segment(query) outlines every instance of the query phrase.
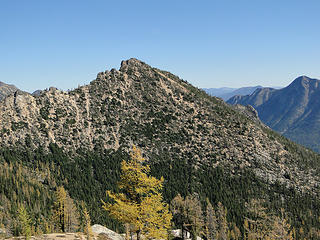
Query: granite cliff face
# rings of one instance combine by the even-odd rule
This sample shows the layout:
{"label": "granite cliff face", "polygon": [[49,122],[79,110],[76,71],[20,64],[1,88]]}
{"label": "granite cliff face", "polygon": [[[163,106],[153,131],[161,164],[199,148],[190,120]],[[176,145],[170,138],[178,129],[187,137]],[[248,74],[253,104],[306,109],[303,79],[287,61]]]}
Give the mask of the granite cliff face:
{"label": "granite cliff face", "polygon": [[181,159],[191,163],[190,167],[198,168],[205,164],[213,167],[222,166],[236,176],[240,170],[250,169],[262,180],[271,183],[277,182],[301,191],[319,192],[319,175],[316,170],[319,164],[319,157],[315,154],[291,143],[271,131],[266,127],[249,119],[257,115],[251,110],[251,117],[240,113],[221,100],[207,95],[203,92],[168,72],[154,68],[136,59],[130,59],[122,62],[120,69],[102,72],[98,74],[96,79],[89,84],[69,92],[64,92],[54,88],[44,91],[37,97],[26,93],[18,92],[5,98],[0,107],[0,145],[4,147],[33,148],[43,147],[47,149],[50,143],[54,143],[68,151],[74,152],[81,147],[89,150],[100,149],[129,149],[132,144],[139,145],[149,157]]}
{"label": "granite cliff face", "polygon": [[257,110],[260,118],[265,124],[292,140],[309,147],[319,152],[320,150],[320,122],[319,124],[320,116],[320,89],[319,85],[320,81],[316,79],[312,79],[305,76],[301,76],[293,81],[290,85],[285,88],[277,90],[275,89],[265,88],[256,90],[253,94],[245,96],[236,96],[227,101],[231,104],[252,105]]}

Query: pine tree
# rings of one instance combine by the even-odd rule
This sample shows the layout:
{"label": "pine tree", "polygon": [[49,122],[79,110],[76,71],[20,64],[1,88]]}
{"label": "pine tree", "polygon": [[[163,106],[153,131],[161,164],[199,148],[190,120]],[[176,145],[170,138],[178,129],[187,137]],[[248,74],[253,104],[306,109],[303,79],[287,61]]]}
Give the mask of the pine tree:
{"label": "pine tree", "polygon": [[137,240],[139,240],[142,233],[147,239],[163,239],[167,237],[167,230],[169,229],[172,217],[168,209],[168,205],[163,202],[163,198],[161,193],[163,186],[163,177],[159,180],[149,175],[150,169],[149,165],[144,164],[145,160],[142,156],[140,151],[134,145],[131,154],[131,159],[127,162],[123,160],[121,167],[121,179],[119,183],[119,187],[122,193],[112,193],[111,191],[107,191],[107,196],[115,202],[111,203],[103,202],[103,208],[109,212],[111,216],[123,223],[132,226],[137,235]]}
{"label": "pine tree", "polygon": [[186,200],[186,204],[187,210],[189,223],[191,227],[190,227],[192,238],[194,240],[196,240],[197,236],[199,236],[202,234],[202,230],[204,226],[203,214],[200,201],[198,195],[194,193],[194,194],[187,196],[185,202]]}
{"label": "pine tree", "polygon": [[207,205],[205,223],[205,235],[207,239],[208,240],[215,240],[217,236],[216,237],[217,227],[217,220],[215,212],[208,198],[207,200]]}
{"label": "pine tree", "polygon": [[249,215],[249,217],[245,219],[244,225],[245,235],[245,239],[249,240],[262,239],[270,239],[271,233],[272,235],[273,223],[272,217],[271,215],[267,213],[266,209],[263,205],[264,201],[260,200],[253,199],[248,205],[247,203],[247,208]]}
{"label": "pine tree", "polygon": [[90,240],[92,235],[91,222],[90,216],[85,206],[83,208],[84,224],[85,222],[84,228],[84,232],[87,237],[87,240]]}
{"label": "pine tree", "polygon": [[217,213],[216,211],[217,217],[217,239],[220,240],[227,240],[228,238],[228,228],[227,215],[227,211],[224,206],[223,206],[221,202],[218,202],[217,209]]}
{"label": "pine tree", "polygon": [[56,199],[54,203],[54,213],[53,217],[56,229],[63,232],[70,231],[68,232],[77,230],[78,225],[78,221],[79,215],[73,201],[65,190],[62,186],[57,188],[55,195]]}
{"label": "pine tree", "polygon": [[276,216],[273,220],[273,226],[271,234],[271,239],[276,240],[292,240],[293,238],[293,231],[291,231],[291,226],[288,222],[288,221],[284,216],[284,209],[281,209],[281,215],[280,217]]}
{"label": "pine tree", "polygon": [[30,239],[31,233],[31,221],[28,215],[26,208],[22,205],[21,205],[18,210],[18,215],[20,226],[21,226],[22,234],[25,236],[26,240]]}
{"label": "pine tree", "polygon": [[178,194],[171,202],[171,208],[174,215],[176,221],[181,229],[183,240],[185,237],[185,230],[189,231],[192,235],[192,238],[195,239],[197,235],[202,234],[202,230],[204,225],[203,216],[201,205],[199,198],[197,194],[189,195],[184,199]]}
{"label": "pine tree", "polygon": [[66,191],[65,209],[65,228],[67,232],[74,232],[78,230],[79,226],[79,214],[74,202],[74,200],[70,197],[68,193]]}

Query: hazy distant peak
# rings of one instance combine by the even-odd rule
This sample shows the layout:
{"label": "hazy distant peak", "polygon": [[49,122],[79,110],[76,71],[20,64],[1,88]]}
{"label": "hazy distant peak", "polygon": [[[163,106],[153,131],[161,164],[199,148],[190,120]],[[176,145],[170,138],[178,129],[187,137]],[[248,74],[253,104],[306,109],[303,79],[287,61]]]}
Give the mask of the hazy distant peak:
{"label": "hazy distant peak", "polygon": [[305,76],[301,76],[297,78],[286,88],[291,88],[300,89],[301,87],[306,88],[318,88],[319,86],[320,80],[312,78]]}
{"label": "hazy distant peak", "polygon": [[210,95],[214,96],[219,97],[226,101],[234,96],[241,95],[241,96],[245,95],[249,95],[253,93],[256,89],[260,89],[263,88],[263,87],[259,85],[257,86],[251,86],[239,88],[204,88],[204,92],[205,91]]}
{"label": "hazy distant peak", "polygon": [[312,78],[305,76],[301,76],[297,78],[291,83],[295,84],[293,83],[305,83],[319,81],[318,79]]}
{"label": "hazy distant peak", "polygon": [[255,95],[255,94],[268,92],[276,89],[269,87],[260,87],[262,88],[258,88],[251,94],[248,95]]}

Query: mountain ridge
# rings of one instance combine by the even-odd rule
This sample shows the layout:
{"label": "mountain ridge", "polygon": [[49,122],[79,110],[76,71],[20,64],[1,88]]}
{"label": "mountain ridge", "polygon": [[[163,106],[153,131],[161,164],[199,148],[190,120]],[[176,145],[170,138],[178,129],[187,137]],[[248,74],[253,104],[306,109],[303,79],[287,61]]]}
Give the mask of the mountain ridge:
{"label": "mountain ridge", "polygon": [[267,125],[287,137],[299,143],[310,147],[315,150],[320,151],[320,145],[318,140],[320,136],[320,134],[318,130],[320,126],[317,122],[320,117],[320,113],[317,106],[319,106],[320,102],[319,100],[320,94],[319,80],[310,78],[306,76],[300,76],[285,88],[277,90],[278,89],[260,89],[250,95],[239,97],[234,97],[228,100],[228,103],[233,104],[251,105],[257,110],[262,121]]}
{"label": "mountain ridge", "polygon": [[[255,167],[256,172],[265,178],[270,180],[275,178],[290,183],[279,173],[274,173],[266,168],[273,168],[272,156],[276,155],[281,159],[287,158],[290,154],[280,143],[269,141],[266,133],[252,122],[246,120],[247,118],[238,114],[225,103],[216,98],[208,96],[170,73],[153,68],[136,59],[130,59],[122,62],[119,70],[113,70],[98,73],[96,80],[71,92],[64,92],[54,88],[44,91],[38,96],[33,96],[27,93],[19,92],[6,98],[0,108],[0,125],[5,126],[0,133],[0,146],[16,145],[34,148],[41,146],[47,148],[52,143],[70,150],[82,147],[92,150],[98,146],[107,149],[111,148],[116,150],[123,144],[127,146],[137,142],[148,151],[157,146],[170,151],[174,150],[174,145],[168,144],[171,140],[180,142],[180,148],[193,153],[198,162],[207,162],[213,155],[218,164],[225,165],[234,168],[230,161],[238,162],[244,166],[251,166],[250,161],[261,158],[266,164],[265,172]],[[227,116],[234,118],[234,122],[228,122]],[[194,97],[200,94],[200,99],[194,102]],[[233,135],[236,131],[246,133]],[[203,131],[200,135],[194,133],[198,131]],[[271,146],[267,149],[262,147],[267,145]],[[239,142],[238,148],[234,141]],[[140,133],[142,138],[137,138]],[[144,111],[149,108],[149,112]]]}

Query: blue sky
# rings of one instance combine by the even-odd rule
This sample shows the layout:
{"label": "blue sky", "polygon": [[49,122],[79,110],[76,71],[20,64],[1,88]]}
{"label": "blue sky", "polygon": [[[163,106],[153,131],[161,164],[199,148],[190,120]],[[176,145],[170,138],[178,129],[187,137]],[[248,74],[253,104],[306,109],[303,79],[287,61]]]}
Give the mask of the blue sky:
{"label": "blue sky", "polygon": [[67,90],[88,83],[95,78],[98,72],[113,68],[119,68],[121,60],[135,57],[155,67],[170,71],[198,87],[237,87],[254,85],[273,86],[285,86],[300,74],[320,79],[320,17],[320,1],[316,0],[257,0],[183,1],[175,0],[149,1],[65,0],[46,1],[42,0],[0,0],[0,81],[13,84],[22,89],[31,92],[37,89],[42,89],[52,86]]}

